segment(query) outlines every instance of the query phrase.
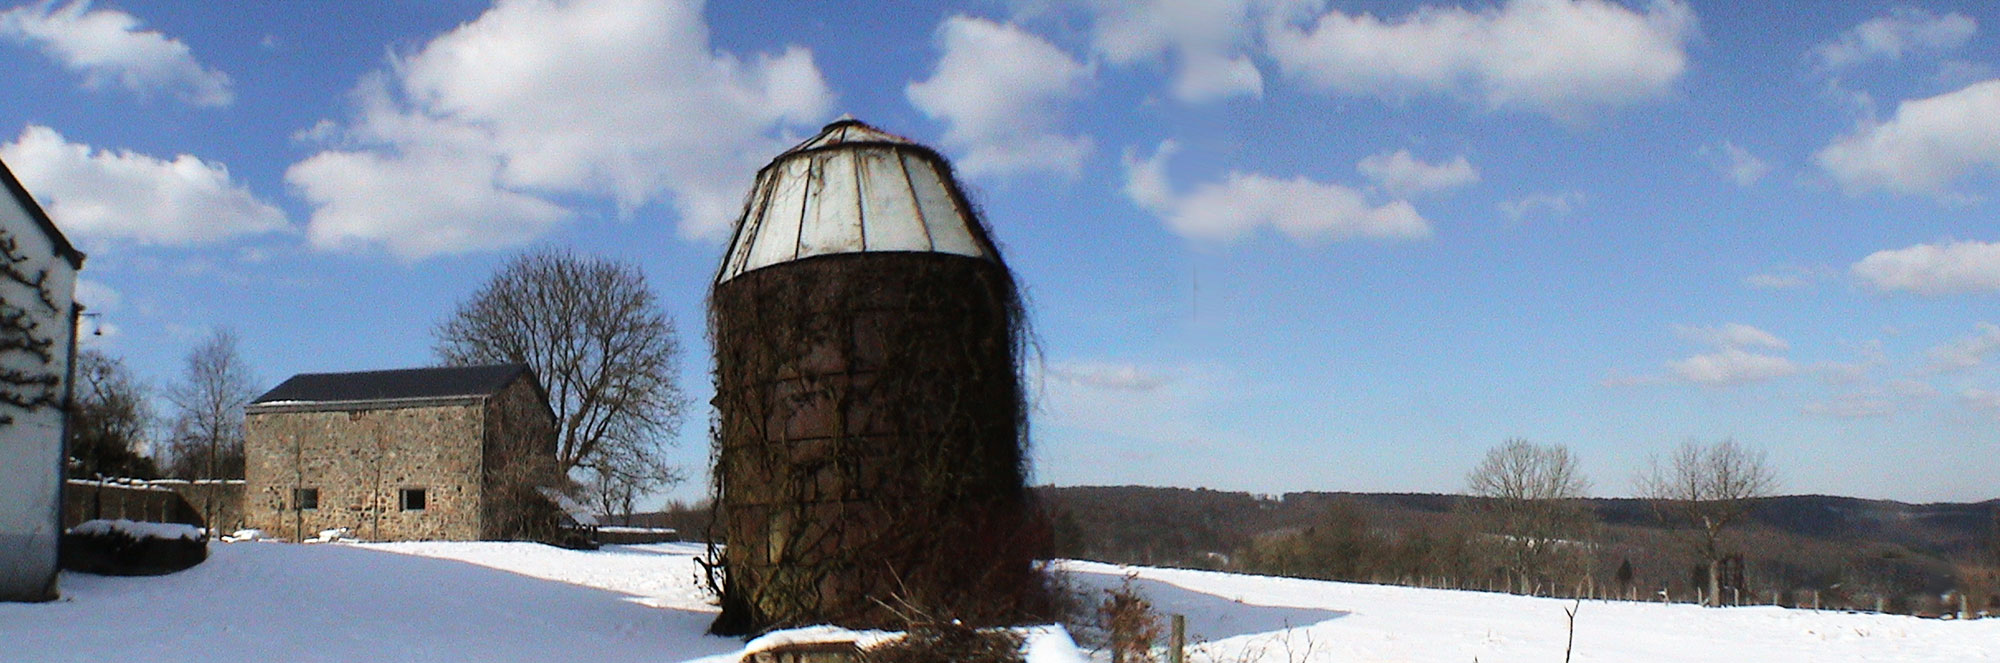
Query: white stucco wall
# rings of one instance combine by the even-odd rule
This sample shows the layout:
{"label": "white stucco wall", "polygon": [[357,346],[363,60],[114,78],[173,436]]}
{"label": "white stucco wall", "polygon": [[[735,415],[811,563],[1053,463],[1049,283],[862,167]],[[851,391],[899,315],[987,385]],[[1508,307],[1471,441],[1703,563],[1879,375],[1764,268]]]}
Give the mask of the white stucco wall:
{"label": "white stucco wall", "polygon": [[[0,412],[14,421],[0,426],[0,600],[42,600],[51,598],[57,567],[56,549],[59,533],[63,412],[55,406],[27,410],[0,402]],[[51,373],[67,381],[76,270],[70,262],[56,254],[56,247],[31,215],[6,189],[0,189],[0,227],[18,243],[17,251],[30,259],[18,267],[28,274],[48,270],[47,288],[57,308],[49,309],[33,289],[0,277],[0,297],[6,311],[25,310],[39,326],[35,336],[53,339],[50,350],[53,361],[44,366],[37,357],[14,351],[0,352],[0,368]],[[59,400],[65,385],[58,384],[54,392]]]}

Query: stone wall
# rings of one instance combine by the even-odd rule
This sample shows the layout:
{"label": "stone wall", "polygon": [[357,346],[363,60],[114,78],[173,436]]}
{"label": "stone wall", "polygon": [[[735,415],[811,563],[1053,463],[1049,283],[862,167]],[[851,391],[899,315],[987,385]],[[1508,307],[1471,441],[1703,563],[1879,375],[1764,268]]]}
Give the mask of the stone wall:
{"label": "stone wall", "polygon": [[561,469],[557,467],[557,441],[556,424],[545,395],[533,381],[525,378],[513,382],[488,399],[486,405],[487,426],[484,431],[484,478],[486,494],[482,538],[551,540],[558,519],[557,509],[533,489],[538,486],[562,487],[564,483]]}
{"label": "stone wall", "polygon": [[160,479],[145,482],[151,486],[169,489],[181,495],[203,522],[203,526],[209,527],[218,536],[225,535],[248,526],[244,511],[246,484],[242,479],[202,479],[196,480]]}
{"label": "stone wall", "polygon": [[[473,540],[481,538],[483,396],[339,409],[254,405],[246,415],[246,517],[251,525],[275,537],[293,540],[311,537],[324,529],[347,528],[357,537],[372,540]],[[402,489],[423,488],[426,502],[422,510],[404,510],[399,503]],[[295,488],[318,489],[318,508],[296,509]]]}
{"label": "stone wall", "polygon": [[199,510],[189,504],[182,494],[170,488],[152,485],[148,482],[123,482],[70,479],[65,487],[63,528],[67,530],[85,521],[103,519],[113,520],[117,519],[153,522],[198,524],[202,518]]}

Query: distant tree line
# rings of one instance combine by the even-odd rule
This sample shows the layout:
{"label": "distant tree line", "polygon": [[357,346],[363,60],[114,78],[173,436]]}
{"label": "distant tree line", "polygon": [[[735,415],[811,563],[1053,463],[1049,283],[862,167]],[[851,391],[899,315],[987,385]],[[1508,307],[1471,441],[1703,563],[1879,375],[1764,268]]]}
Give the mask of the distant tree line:
{"label": "distant tree line", "polygon": [[[1978,535],[1970,540],[1933,531],[1865,529],[1895,518],[1857,516],[1856,524],[1822,523],[1830,498],[1772,498],[1777,475],[1763,455],[1732,440],[1680,444],[1634,477],[1639,499],[1587,498],[1589,482],[1573,453],[1561,447],[1511,439],[1488,453],[1467,475],[1465,495],[1373,495],[1293,494],[1278,498],[1226,492],[1126,487],[1043,489],[1054,522],[1059,556],[1312,578],[1538,594],[1727,604],[1765,604],[1925,613],[1957,612],[1960,595],[1969,611],[2000,610],[2000,502],[1979,513]],[[1757,508],[1781,503],[1786,510],[1757,521]]]}

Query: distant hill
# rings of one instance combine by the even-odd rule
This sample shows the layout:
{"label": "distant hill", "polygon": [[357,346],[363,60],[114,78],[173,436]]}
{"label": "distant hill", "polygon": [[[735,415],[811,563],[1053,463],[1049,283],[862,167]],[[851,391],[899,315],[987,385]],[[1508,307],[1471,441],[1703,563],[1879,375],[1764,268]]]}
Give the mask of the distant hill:
{"label": "distant hill", "polygon": [[[1044,486],[1033,489],[1052,522],[1056,556],[1104,562],[1284,574],[1296,572],[1259,566],[1249,553],[1279,537],[1327,529],[1360,529],[1365,542],[1340,541],[1317,553],[1322,560],[1368,555],[1390,559],[1318,576],[1405,583],[1423,574],[1451,573],[1457,586],[1480,586],[1492,573],[1479,565],[1477,547],[1492,539],[1465,507],[1475,498],[1457,495],[1402,493],[1299,492],[1273,496],[1227,491],[1136,486]],[[1962,567],[1972,563],[2000,569],[2000,499],[1974,503],[1917,504],[1819,495],[1762,498],[1729,538],[1730,548],[1744,555],[1746,581],[1761,593],[1776,592],[1795,605],[1813,599],[1872,609],[1878,597],[1931,597],[1962,584]],[[1677,598],[1692,595],[1694,559],[1683,540],[1662,526],[1648,502],[1629,498],[1584,499],[1601,523],[1588,542],[1594,557],[1592,575],[1600,587],[1614,586],[1616,570],[1629,563],[1633,570],[1633,589],[1649,595],[1665,589]],[[606,522],[676,528],[690,538],[702,538],[709,516],[704,508],[683,508]]]}
{"label": "distant hill", "polygon": [[[1472,497],[1439,494],[1304,492],[1272,496],[1212,490],[1129,486],[1043,487],[1035,489],[1054,522],[1059,555],[1119,563],[1221,568],[1260,537],[1319,526],[1337,504],[1349,518],[1359,516],[1373,532],[1392,540],[1418,533],[1478,532],[1478,523],[1468,522],[1463,507]],[[1867,586],[1871,592],[1940,592],[1953,586],[1958,563],[1985,561],[2000,548],[2000,499],[1968,504],[1921,504],[1816,495],[1762,498],[1732,539],[1754,577],[1765,586],[1835,591]],[[1606,580],[1620,564],[1630,562],[1648,586],[1686,587],[1690,557],[1642,499],[1585,499],[1602,524],[1597,540],[1599,574]]]}

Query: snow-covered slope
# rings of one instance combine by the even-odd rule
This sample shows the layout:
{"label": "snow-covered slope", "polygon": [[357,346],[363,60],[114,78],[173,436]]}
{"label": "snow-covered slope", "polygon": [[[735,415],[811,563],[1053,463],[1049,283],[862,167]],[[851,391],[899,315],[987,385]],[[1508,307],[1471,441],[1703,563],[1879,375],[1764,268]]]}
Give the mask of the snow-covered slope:
{"label": "snow-covered slope", "polygon": [[[0,661],[549,661],[593,662],[724,660],[744,642],[700,635],[714,613],[699,588],[694,545],[618,546],[586,553],[521,543],[293,544],[215,544],[208,562],[182,573],[159,577],[115,578],[70,574],[63,577],[64,600],[47,604],[0,604]],[[1566,635],[1565,601],[1476,593],[1362,585],[1071,562],[1063,566],[1086,588],[1116,586],[1128,571],[1161,611],[1188,614],[1191,634],[1209,642],[1195,653],[1195,663],[1283,663],[1369,661],[1561,661]],[[2000,620],[1965,622],[1763,608],[1723,609],[1584,601],[1577,618],[1574,661],[2000,661]]]}

